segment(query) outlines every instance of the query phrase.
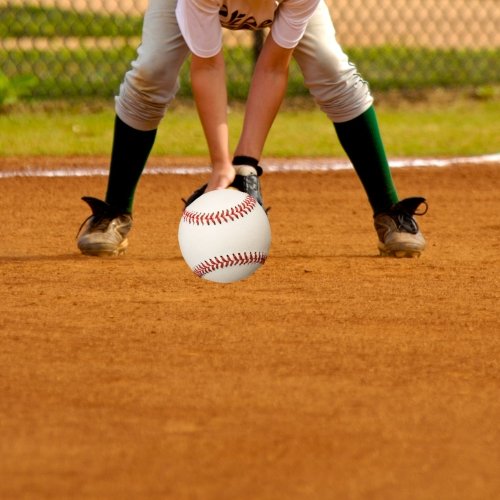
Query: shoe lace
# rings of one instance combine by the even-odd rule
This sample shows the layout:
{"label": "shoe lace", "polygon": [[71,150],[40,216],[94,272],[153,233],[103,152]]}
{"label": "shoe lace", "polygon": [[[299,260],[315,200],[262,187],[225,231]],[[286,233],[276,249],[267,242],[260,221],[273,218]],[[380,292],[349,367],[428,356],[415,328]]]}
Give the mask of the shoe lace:
{"label": "shoe lace", "polygon": [[105,231],[109,225],[109,224],[113,217],[105,214],[92,214],[85,219],[79,228],[77,235],[79,234],[84,226],[89,220],[93,219],[91,223],[91,227],[92,231]]}
{"label": "shoe lace", "polygon": [[[417,233],[419,229],[417,224],[413,217],[416,216],[421,216],[427,213],[428,205],[425,199],[420,197],[414,197],[401,200],[391,208],[390,213],[398,228],[398,230],[403,230],[415,234]],[[423,210],[418,211],[418,208],[422,205],[424,206]]]}

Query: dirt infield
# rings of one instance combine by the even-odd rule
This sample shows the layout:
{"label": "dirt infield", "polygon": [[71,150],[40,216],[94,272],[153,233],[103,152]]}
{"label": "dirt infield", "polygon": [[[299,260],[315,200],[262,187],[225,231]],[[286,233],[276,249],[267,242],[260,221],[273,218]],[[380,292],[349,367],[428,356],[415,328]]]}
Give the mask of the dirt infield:
{"label": "dirt infield", "polygon": [[263,499],[442,499],[484,500],[500,498],[500,375],[500,282],[499,166],[488,165],[447,168],[403,169],[393,172],[401,197],[423,193],[429,200],[429,213],[419,221],[429,245],[421,259],[392,260],[378,257],[369,208],[353,172],[265,174],[263,188],[274,232],[269,262],[246,282],[221,286],[195,278],[181,259],[176,237],[182,198],[205,179],[197,176],[143,176],[136,201],[135,222],[128,253],[122,259],[96,259],[78,255],[74,240],[79,225],[88,214],[81,195],[103,196],[105,177],[1,179],[0,303],[0,447],[0,498],[5,499]]}

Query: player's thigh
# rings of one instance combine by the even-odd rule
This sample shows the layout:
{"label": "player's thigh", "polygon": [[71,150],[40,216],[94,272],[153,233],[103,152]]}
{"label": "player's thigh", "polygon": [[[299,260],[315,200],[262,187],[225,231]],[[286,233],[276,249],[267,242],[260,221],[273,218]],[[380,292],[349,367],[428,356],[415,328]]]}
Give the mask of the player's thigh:
{"label": "player's thigh", "polygon": [[326,5],[323,0],[308,24],[304,35],[294,52],[294,56],[302,71],[306,85],[320,107],[333,122],[341,122],[350,120],[360,115],[374,102],[367,83],[361,78],[356,67],[351,62],[336,39],[335,29]]}
{"label": "player's thigh", "polygon": [[336,39],[336,32],[326,3],[322,1],[311,18],[307,26],[303,37],[294,51],[294,57],[298,63],[303,73],[306,85],[311,86],[342,81],[354,70],[342,48]]}
{"label": "player's thigh", "polygon": [[142,42],[137,51],[137,58],[132,63],[131,69],[126,73],[115,103],[115,110],[118,116],[131,127],[144,131],[156,129],[164,116],[179,87],[178,78],[180,69],[189,54],[189,50],[179,29],[175,13],[176,0],[151,0],[144,18]]}
{"label": "player's thigh", "polygon": [[180,69],[189,53],[188,48],[179,29],[175,13],[176,0],[150,0],[144,19],[142,40],[137,52],[137,57],[126,77],[127,82],[136,89],[147,94],[151,92],[170,95],[176,86]]}

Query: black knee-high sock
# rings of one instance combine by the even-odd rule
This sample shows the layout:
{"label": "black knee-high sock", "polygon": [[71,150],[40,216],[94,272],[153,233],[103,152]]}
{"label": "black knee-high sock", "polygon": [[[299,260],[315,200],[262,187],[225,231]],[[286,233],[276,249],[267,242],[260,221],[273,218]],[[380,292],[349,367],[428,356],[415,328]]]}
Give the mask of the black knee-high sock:
{"label": "black knee-high sock", "polygon": [[350,159],[359,178],[365,190],[374,213],[375,214],[386,210],[399,200],[392,178],[383,143],[381,137],[375,111],[372,106],[360,116],[347,122],[339,123],[333,123],[341,144]]}
{"label": "black knee-high sock", "polygon": [[128,213],[132,213],[135,191],[154,143],[156,135],[156,130],[146,131],[137,130],[129,126],[116,115],[115,120],[113,143],[106,196],[106,202],[121,211]]}

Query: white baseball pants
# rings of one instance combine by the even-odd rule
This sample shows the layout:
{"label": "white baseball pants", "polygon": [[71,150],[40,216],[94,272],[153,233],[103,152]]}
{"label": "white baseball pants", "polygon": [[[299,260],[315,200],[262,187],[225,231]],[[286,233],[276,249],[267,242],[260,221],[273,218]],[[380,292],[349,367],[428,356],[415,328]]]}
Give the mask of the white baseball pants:
{"label": "white baseball pants", "polygon": [[[189,54],[189,50],[180,32],[175,15],[176,0],[150,0],[144,18],[142,42],[138,49],[136,60],[132,62],[131,69],[126,73],[116,100],[116,112],[120,119],[133,128],[144,131],[156,129],[178,90],[178,76],[182,65]],[[361,77],[336,40],[335,29],[326,3],[322,1],[310,20],[304,35],[294,51],[294,56],[303,74],[305,84],[317,103],[332,122],[339,123],[351,120],[359,116],[372,105],[373,101],[368,85]]]}

